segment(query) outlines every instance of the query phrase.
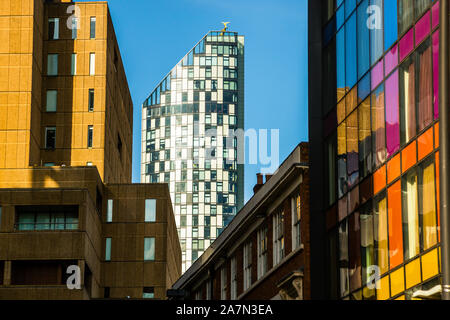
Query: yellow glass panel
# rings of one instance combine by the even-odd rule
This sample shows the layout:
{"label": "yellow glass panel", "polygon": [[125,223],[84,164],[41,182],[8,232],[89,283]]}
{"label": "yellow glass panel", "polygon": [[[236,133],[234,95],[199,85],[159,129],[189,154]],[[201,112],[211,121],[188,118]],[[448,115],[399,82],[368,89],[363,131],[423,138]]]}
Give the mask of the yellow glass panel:
{"label": "yellow glass panel", "polygon": [[439,246],[438,251],[438,256],[439,268],[439,272],[441,272],[441,249]]}
{"label": "yellow glass panel", "polygon": [[351,300],[362,300],[362,290],[359,290],[351,294]]}
{"label": "yellow glass panel", "polygon": [[399,297],[394,300],[405,300],[405,296],[403,295]]}
{"label": "yellow glass panel", "polygon": [[384,197],[376,204],[375,211],[375,225],[374,225],[376,232],[374,236],[376,243],[376,253],[377,257],[378,265],[380,269],[380,274],[383,274],[388,271],[389,267],[388,262],[388,253],[389,255],[388,247],[387,220],[386,197]]}
{"label": "yellow glass panel", "polygon": [[437,249],[435,249],[430,252],[422,256],[422,273],[423,281],[424,281],[438,274],[439,273],[438,266],[438,254]]}
{"label": "yellow glass panel", "polygon": [[403,267],[391,273],[390,278],[391,276],[391,295],[394,296],[404,291],[405,290],[404,275],[404,269]]}
{"label": "yellow glass panel", "polygon": [[406,278],[406,288],[408,289],[420,283],[421,281],[420,258],[417,259],[407,264],[405,268]]}
{"label": "yellow glass panel", "polygon": [[375,289],[369,289],[367,286],[363,288],[363,299],[366,300],[371,300],[375,298]]}
{"label": "yellow glass panel", "polygon": [[338,127],[337,131],[338,135],[338,156],[343,155],[345,155],[347,151],[346,142],[346,126],[345,121]]}
{"label": "yellow glass panel", "polygon": [[390,298],[389,289],[389,278],[390,277],[386,276],[377,281],[377,300],[386,300]]}
{"label": "yellow glass panel", "polygon": [[346,115],[346,110],[345,99],[342,99],[341,102],[338,103],[337,108],[337,123],[339,124],[345,119]]}
{"label": "yellow glass panel", "polygon": [[423,211],[423,240],[424,250],[429,249],[437,243],[437,226],[435,206],[435,183],[434,164],[432,163],[423,169]]}
{"label": "yellow glass panel", "polygon": [[346,113],[347,115],[351,113],[355,108],[356,107],[358,102],[357,97],[357,86],[355,86],[349,93],[346,97]]}

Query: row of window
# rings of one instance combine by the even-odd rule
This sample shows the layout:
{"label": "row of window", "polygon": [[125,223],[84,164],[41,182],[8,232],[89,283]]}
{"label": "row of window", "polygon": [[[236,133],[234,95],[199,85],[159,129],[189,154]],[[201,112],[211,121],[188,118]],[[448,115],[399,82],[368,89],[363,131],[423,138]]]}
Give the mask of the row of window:
{"label": "row of window", "polygon": [[[251,241],[244,244],[242,260],[243,288],[244,292],[252,286],[252,269],[257,267],[257,279],[261,279],[268,271],[268,226],[264,226],[257,231],[257,247],[255,252]],[[284,257],[285,253],[284,243],[285,235],[285,214],[284,210],[281,209],[272,216],[273,230],[273,237],[272,241],[273,247],[273,266],[278,265]],[[237,259],[236,255],[231,258],[230,269],[230,287],[227,286],[227,267],[223,266],[220,271],[221,285],[221,300],[227,299],[227,293],[230,289],[230,296],[233,301],[237,299]],[[301,199],[299,194],[290,199],[291,203],[292,227],[292,231],[293,251],[301,246],[301,234],[300,230],[301,216]],[[207,299],[211,299],[211,293],[208,294],[209,287],[213,285],[210,280],[206,282],[207,290]],[[257,266],[252,265],[253,257],[256,253],[257,261]],[[197,291],[195,295],[195,299],[201,299],[201,291]]]}
{"label": "row of window", "polygon": [[[58,90],[47,90],[46,95],[46,112],[55,112],[57,111],[58,99]],[[88,111],[93,113],[94,109],[95,91],[94,89],[89,89],[88,92]]]}
{"label": "row of window", "polygon": [[[59,60],[60,54],[56,54],[50,53],[47,56],[47,76],[58,76],[58,72]],[[89,75],[94,77],[95,73],[95,68],[96,54],[91,52],[89,55]],[[77,54],[72,52],[71,57],[71,71],[70,75],[73,76],[77,75]]]}
{"label": "row of window", "polygon": [[[45,127],[45,148],[50,150],[56,148],[56,127]],[[87,148],[93,148],[93,137],[94,129],[93,125],[88,125],[87,128]]]}
{"label": "row of window", "polygon": [[[143,252],[144,261],[154,261],[155,259],[155,238],[153,237],[145,237],[144,240],[144,254]],[[105,261],[111,261],[112,242],[112,238],[108,237],[109,238],[105,238]]]}
{"label": "row of window", "polygon": [[[156,220],[156,199],[145,199],[145,217],[144,221],[147,222],[155,222]],[[113,222],[113,208],[114,200],[112,199],[108,199],[107,204],[107,211],[106,222],[110,223]]]}
{"label": "row of window", "polygon": [[[49,40],[60,40],[60,18],[48,18],[48,36]],[[71,21],[67,21],[68,25],[70,24],[72,32],[71,36],[73,40],[77,39],[78,35],[78,31],[80,28],[80,23],[79,18],[75,17],[70,17]],[[96,17],[90,17],[90,39],[96,39]]]}

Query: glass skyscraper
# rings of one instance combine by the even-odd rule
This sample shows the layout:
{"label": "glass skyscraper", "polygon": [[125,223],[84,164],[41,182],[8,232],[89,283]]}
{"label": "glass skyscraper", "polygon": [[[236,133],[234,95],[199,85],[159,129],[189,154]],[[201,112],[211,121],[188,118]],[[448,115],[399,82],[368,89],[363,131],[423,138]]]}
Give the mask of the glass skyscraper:
{"label": "glass skyscraper", "polygon": [[[317,262],[312,281],[322,282],[325,297],[343,299],[414,299],[437,296],[440,286],[439,159],[439,0],[309,0],[309,68],[309,88],[311,180],[317,182],[311,186],[311,210],[313,234],[311,253]],[[380,276],[373,288],[371,278],[377,271]]]}
{"label": "glass skyscraper", "polygon": [[238,159],[238,139],[234,134],[236,130],[244,128],[244,37],[232,32],[220,32],[212,31],[202,38],[181,60],[157,86],[143,104],[141,181],[145,183],[168,183],[172,199],[182,250],[182,272],[186,270],[216,238],[243,205],[244,168]]}

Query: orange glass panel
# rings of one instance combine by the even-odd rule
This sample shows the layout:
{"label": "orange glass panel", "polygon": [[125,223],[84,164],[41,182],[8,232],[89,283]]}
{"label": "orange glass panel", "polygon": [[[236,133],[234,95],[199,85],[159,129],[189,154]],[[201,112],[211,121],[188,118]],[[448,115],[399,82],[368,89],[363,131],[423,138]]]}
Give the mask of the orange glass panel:
{"label": "orange glass panel", "polygon": [[439,243],[441,241],[440,236],[440,175],[439,177],[440,172],[439,151],[435,154],[436,174],[436,189],[437,209],[437,213],[438,239]]}
{"label": "orange glass panel", "polygon": [[388,183],[390,183],[397,178],[400,174],[400,154],[398,154],[390,160],[387,165],[387,173]]}
{"label": "orange glass panel", "polygon": [[390,269],[394,268],[403,262],[403,249],[402,226],[401,196],[401,181],[398,181],[388,189],[388,214],[389,236],[389,247],[390,265]]}
{"label": "orange glass panel", "polygon": [[346,110],[345,99],[342,99],[341,102],[338,103],[337,108],[337,121],[338,125],[345,119],[346,115]]}
{"label": "orange glass panel", "polygon": [[402,172],[405,172],[415,164],[417,160],[416,149],[416,140],[409,145],[405,148],[403,149],[402,154]]}
{"label": "orange glass panel", "polygon": [[382,190],[386,185],[386,166],[383,166],[375,172],[373,177],[374,185],[374,194],[375,194]]}
{"label": "orange glass panel", "polygon": [[435,148],[439,148],[439,123],[437,123],[434,128],[435,128]]}
{"label": "orange glass panel", "polygon": [[433,128],[431,128],[428,130],[419,137],[417,142],[418,144],[418,155],[419,161],[425,157],[430,153],[433,151]]}

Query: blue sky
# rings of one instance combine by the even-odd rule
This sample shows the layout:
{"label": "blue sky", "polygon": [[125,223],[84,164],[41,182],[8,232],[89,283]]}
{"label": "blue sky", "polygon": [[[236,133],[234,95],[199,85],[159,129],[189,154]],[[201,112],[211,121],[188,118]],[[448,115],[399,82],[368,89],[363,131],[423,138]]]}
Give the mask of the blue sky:
{"label": "blue sky", "polygon": [[[210,30],[221,30],[221,21],[230,21],[229,30],[245,35],[245,129],[280,129],[280,163],[286,158],[297,144],[308,139],[307,102],[307,0],[129,0],[108,0],[134,104],[133,167],[133,182],[140,182],[140,152],[141,104],[153,89],[187,52]],[[256,181],[256,174],[260,171],[258,165],[245,165],[245,201],[253,195],[252,189]]]}

